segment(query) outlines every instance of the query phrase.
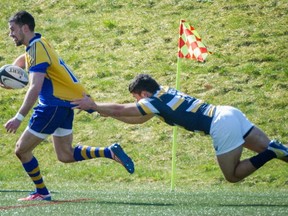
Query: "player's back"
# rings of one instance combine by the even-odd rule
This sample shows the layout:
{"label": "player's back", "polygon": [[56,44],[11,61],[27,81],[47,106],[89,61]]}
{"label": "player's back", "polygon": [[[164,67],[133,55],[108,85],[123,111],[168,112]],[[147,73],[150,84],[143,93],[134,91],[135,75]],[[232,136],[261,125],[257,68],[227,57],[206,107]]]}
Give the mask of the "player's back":
{"label": "player's back", "polygon": [[169,125],[177,125],[185,128],[190,131],[201,131],[207,134],[209,133],[212,119],[214,115],[215,110],[215,106],[193,97],[180,92],[175,89],[166,87],[166,88],[161,87],[161,89],[155,94],[152,97],[143,99],[138,102],[140,110],[140,112],[148,114],[150,113],[154,113]]}
{"label": "player's back", "polygon": [[26,61],[28,64],[29,73],[34,72],[46,73],[45,79],[43,85],[42,90],[39,96],[41,103],[49,105],[63,105],[63,103],[70,106],[69,101],[79,98],[81,98],[86,91],[75,75],[73,73],[59,56],[53,48],[41,35],[37,34],[34,40],[34,44],[32,41],[27,49],[26,57]]}

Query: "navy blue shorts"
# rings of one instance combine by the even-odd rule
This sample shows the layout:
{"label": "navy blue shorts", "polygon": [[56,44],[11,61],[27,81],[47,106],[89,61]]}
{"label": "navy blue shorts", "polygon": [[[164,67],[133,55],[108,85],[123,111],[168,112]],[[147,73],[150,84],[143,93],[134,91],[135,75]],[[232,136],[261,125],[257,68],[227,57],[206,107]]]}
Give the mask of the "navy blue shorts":
{"label": "navy blue shorts", "polygon": [[72,131],[73,122],[74,116],[74,111],[69,107],[51,106],[38,104],[34,109],[34,111],[30,119],[29,126],[30,129],[38,133],[45,134],[52,134],[59,128],[70,130]]}

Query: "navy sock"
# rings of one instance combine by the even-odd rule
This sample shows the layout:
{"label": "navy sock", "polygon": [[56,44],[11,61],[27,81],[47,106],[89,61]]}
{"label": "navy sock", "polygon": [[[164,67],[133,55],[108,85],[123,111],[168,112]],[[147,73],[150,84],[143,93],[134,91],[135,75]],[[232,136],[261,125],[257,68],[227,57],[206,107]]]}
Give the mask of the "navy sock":
{"label": "navy sock", "polygon": [[22,164],[25,170],[31,179],[34,183],[36,187],[36,191],[41,194],[44,195],[50,194],[49,193],[49,192],[45,185],[39,168],[37,159],[34,157],[33,156],[32,160],[26,163]]}
{"label": "navy sock", "polygon": [[272,151],[267,149],[267,150],[264,151],[255,156],[254,156],[249,159],[253,166],[257,169],[259,169],[261,167],[267,162],[273,159],[274,158],[276,158],[276,154]]}

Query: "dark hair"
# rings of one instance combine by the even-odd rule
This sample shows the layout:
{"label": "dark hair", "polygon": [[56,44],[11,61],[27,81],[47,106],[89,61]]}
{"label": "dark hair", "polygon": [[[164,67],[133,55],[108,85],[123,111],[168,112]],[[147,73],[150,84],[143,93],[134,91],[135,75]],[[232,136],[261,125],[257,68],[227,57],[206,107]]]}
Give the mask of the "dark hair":
{"label": "dark hair", "polygon": [[160,90],[160,86],[150,75],[146,74],[138,74],[134,79],[129,85],[129,92],[132,93],[140,94],[143,91],[147,91],[153,94],[154,93],[158,90]]}
{"label": "dark hair", "polygon": [[34,31],[35,27],[35,22],[34,18],[31,14],[26,11],[20,11],[18,12],[14,15],[11,17],[10,16],[9,22],[14,22],[18,25],[22,26],[26,24],[27,24],[30,30],[30,31]]}

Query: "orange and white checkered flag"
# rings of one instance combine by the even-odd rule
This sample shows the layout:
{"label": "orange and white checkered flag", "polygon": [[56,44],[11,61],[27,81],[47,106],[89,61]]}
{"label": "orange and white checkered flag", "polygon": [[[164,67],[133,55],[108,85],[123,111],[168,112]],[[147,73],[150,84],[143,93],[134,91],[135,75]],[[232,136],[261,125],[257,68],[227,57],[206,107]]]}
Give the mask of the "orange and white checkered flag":
{"label": "orange and white checkered flag", "polygon": [[207,49],[205,45],[201,42],[201,39],[197,31],[190,25],[184,20],[181,20],[180,23],[179,35],[178,48],[178,57],[181,58],[194,59],[201,62],[204,62],[208,55],[208,54],[212,54]]}

